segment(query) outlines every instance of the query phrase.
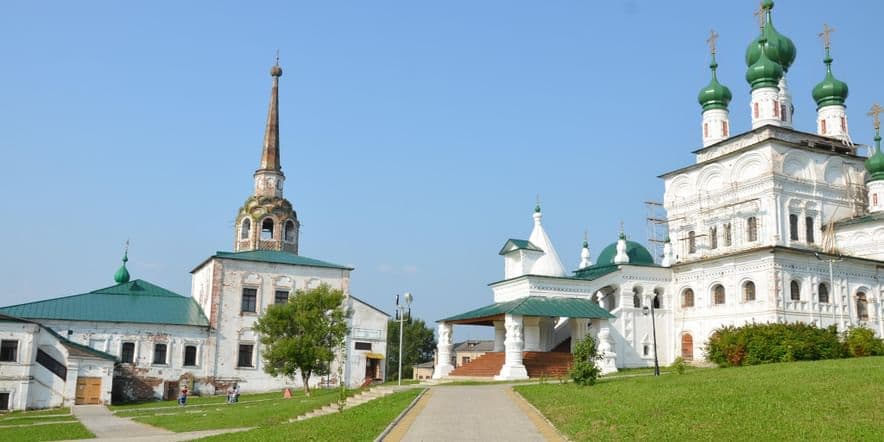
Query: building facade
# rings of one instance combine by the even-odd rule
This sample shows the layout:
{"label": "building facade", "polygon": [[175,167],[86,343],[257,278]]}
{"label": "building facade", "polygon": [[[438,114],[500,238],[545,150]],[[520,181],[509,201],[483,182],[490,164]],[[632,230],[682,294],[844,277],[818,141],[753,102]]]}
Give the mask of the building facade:
{"label": "building facade", "polygon": [[[763,25],[759,36],[749,45],[746,56],[752,128],[732,136],[728,108],[733,94],[718,79],[714,31],[709,40],[712,54],[710,83],[700,91],[702,149],[694,151],[695,163],[661,175],[668,233],[659,262],[643,245],[628,240],[622,230],[619,239],[602,250],[594,264],[585,240],[578,269],[567,273],[543,227],[540,207],[535,208],[533,231],[527,240],[509,239],[503,247],[504,280],[491,284],[494,304],[439,321],[439,360],[433,377],[446,378],[454,368],[449,361],[451,328],[456,323],[494,326],[496,352],[503,353],[498,379],[528,378],[530,367],[522,368],[529,352],[552,352],[572,344],[589,332],[598,339],[603,371],[653,365],[655,357],[665,365],[679,357],[699,363],[705,361],[704,346],[715,329],[755,322],[803,322],[842,330],[865,325],[883,337],[884,257],[884,157],[880,145],[879,105],[873,108],[875,143],[864,157],[848,131],[846,104],[848,86],[833,75],[828,27],[824,29],[824,79],[811,91],[817,106],[816,134],[793,129],[794,109],[786,77],[797,53],[793,42],[773,28],[772,0],[762,2]],[[571,311],[542,308],[554,301],[571,303]],[[588,303],[603,309],[610,317],[594,312],[576,315],[577,308],[589,309]]]}

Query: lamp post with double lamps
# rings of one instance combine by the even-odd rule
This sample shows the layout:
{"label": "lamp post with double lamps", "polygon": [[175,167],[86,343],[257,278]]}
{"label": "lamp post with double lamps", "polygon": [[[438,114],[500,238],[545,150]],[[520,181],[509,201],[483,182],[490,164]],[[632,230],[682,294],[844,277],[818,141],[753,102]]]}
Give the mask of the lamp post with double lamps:
{"label": "lamp post with double lamps", "polygon": [[413,300],[413,296],[409,291],[403,294],[403,303],[400,303],[400,297],[397,293],[395,297],[396,309],[396,320],[399,324],[400,333],[399,342],[398,373],[398,385],[401,386],[402,371],[403,339],[404,323],[410,319],[411,315],[411,311],[410,306]]}
{"label": "lamp post with double lamps", "polygon": [[659,376],[660,374],[657,352],[656,328],[655,323],[654,305],[652,300],[650,307],[644,306],[642,309],[643,314],[646,316],[650,314],[652,321],[653,348],[654,354],[654,362],[655,376]]}

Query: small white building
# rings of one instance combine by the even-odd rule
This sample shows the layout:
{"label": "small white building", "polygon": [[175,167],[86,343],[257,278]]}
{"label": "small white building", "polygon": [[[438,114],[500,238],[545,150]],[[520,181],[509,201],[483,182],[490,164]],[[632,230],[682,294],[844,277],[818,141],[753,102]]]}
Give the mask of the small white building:
{"label": "small white building", "polygon": [[0,314],[0,411],[69,406],[77,402],[110,404],[111,396],[111,385],[115,360],[114,356],[71,342],[41,324]]}

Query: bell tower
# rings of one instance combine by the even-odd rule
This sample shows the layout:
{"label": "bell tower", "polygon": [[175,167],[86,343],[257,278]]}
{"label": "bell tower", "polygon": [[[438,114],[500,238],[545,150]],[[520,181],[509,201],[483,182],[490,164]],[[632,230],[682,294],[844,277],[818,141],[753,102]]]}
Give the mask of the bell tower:
{"label": "bell tower", "polygon": [[297,254],[300,224],[291,203],[283,197],[283,185],[285,177],[281,169],[279,139],[278,88],[282,70],[277,56],[276,64],[271,68],[272,85],[270,101],[259,168],[255,171],[253,193],[239,210],[235,227],[234,252],[265,250],[283,251]]}

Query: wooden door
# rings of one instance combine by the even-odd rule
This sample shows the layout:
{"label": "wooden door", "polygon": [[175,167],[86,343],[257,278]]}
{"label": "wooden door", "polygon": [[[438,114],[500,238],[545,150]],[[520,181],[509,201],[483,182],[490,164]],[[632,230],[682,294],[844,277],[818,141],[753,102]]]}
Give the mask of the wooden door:
{"label": "wooden door", "polygon": [[681,350],[681,354],[682,358],[686,361],[693,361],[693,340],[690,334],[685,333],[682,337],[681,343],[682,347]]}
{"label": "wooden door", "polygon": [[164,400],[177,400],[178,396],[179,388],[179,381],[165,381],[165,387]]}
{"label": "wooden door", "polygon": [[101,404],[101,378],[89,377],[78,377],[76,389],[75,404],[79,405],[86,404]]}

